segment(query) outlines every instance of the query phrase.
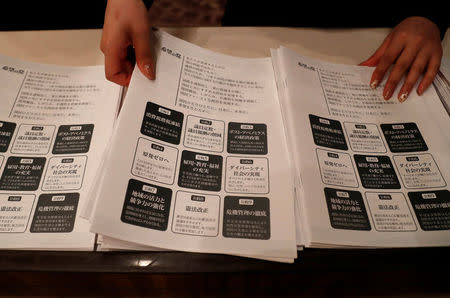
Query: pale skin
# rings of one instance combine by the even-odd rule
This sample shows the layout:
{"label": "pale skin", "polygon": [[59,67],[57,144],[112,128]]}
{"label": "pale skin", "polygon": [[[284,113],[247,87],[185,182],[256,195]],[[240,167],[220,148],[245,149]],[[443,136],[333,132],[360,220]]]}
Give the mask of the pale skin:
{"label": "pale skin", "polygon": [[[386,83],[383,92],[384,99],[389,101],[403,77],[406,77],[397,95],[398,100],[402,102],[411,94],[415,85],[419,81],[416,91],[418,95],[422,95],[431,84],[439,69],[443,53],[438,26],[424,17],[408,17],[395,26],[372,56],[359,65],[376,67],[370,81],[370,86],[375,89],[387,75]],[[128,56],[130,49],[133,49],[137,65],[143,74],[151,80],[155,80],[155,63],[152,52],[151,25],[146,8],[141,0],[108,0],[100,47],[105,57],[105,74],[107,79],[120,85],[128,86],[134,66],[134,61]],[[388,72],[392,65],[392,72]]]}

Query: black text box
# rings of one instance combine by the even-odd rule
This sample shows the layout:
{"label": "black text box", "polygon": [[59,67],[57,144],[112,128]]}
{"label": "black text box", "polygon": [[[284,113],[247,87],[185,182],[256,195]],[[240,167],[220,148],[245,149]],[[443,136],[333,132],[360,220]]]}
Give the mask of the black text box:
{"label": "black text box", "polygon": [[251,197],[231,196],[227,196],[224,200],[223,231],[223,236],[229,238],[259,239],[264,240],[270,239],[271,232],[270,229],[270,208],[269,199],[265,197]]}
{"label": "black text box", "polygon": [[267,128],[265,124],[242,123],[230,122],[228,125],[228,134],[227,149],[228,153],[241,154],[246,154],[263,155],[267,154],[268,150],[267,139]]}
{"label": "black text box", "polygon": [[52,152],[54,154],[67,154],[88,153],[90,145],[94,128],[94,124],[82,124],[80,125],[61,125],[58,130]]}
{"label": "black text box", "polygon": [[150,137],[170,143],[175,144],[179,144],[180,142],[182,128],[183,122],[183,113],[160,106],[151,102],[147,102],[146,108],[141,127],[141,133]]}
{"label": "black text box", "polygon": [[130,179],[128,185],[121,216],[121,222],[152,229],[163,231],[167,230],[172,193],[171,189],[150,184],[145,183],[134,179]]}
{"label": "black text box", "polygon": [[371,230],[371,228],[367,213],[361,193],[357,191],[353,191],[329,188],[325,188],[324,191],[328,209],[331,226],[336,229],[355,230]]}
{"label": "black text box", "polygon": [[182,154],[179,176],[178,181],[178,185],[182,187],[201,190],[214,191],[220,191],[221,189],[223,158],[219,155],[214,155],[195,152],[184,150]]}
{"label": "black text box", "polygon": [[314,142],[316,145],[331,148],[343,150],[348,150],[347,143],[344,134],[341,123],[336,120],[320,117],[310,114],[309,116]]}
{"label": "black text box", "polygon": [[60,193],[56,194],[41,194],[38,200],[30,230],[31,233],[68,233],[72,231],[74,227],[79,199],[79,193]]}
{"label": "black text box", "polygon": [[402,152],[408,152],[427,151],[428,148],[416,124],[414,123],[397,123],[395,124],[382,124],[380,125],[391,152],[397,153]]}
{"label": "black text box", "polygon": [[42,157],[26,157],[10,156],[7,161],[0,180],[0,189],[4,190],[25,191],[33,191],[38,189],[43,171],[45,166],[46,158]]}
{"label": "black text box", "polygon": [[354,155],[355,162],[357,167],[361,182],[364,188],[373,189],[400,189],[401,187],[398,179],[390,159],[388,156],[378,156],[358,155]]}
{"label": "black text box", "polygon": [[415,192],[409,192],[408,196],[410,200],[417,218],[421,227],[424,231],[445,230],[450,230],[450,192],[447,190],[439,190],[435,191]]}
{"label": "black text box", "polygon": [[13,135],[16,125],[15,123],[0,121],[0,152],[5,152],[7,151]]}

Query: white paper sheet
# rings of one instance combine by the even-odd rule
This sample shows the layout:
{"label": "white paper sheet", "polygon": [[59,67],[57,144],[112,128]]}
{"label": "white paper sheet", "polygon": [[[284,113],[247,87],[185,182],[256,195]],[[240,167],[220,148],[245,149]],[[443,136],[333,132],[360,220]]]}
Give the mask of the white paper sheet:
{"label": "white paper sheet", "polygon": [[118,106],[121,88],[107,81],[104,77],[104,70],[102,66],[85,67],[68,67],[25,62],[0,55],[0,92],[1,96],[0,123],[0,249],[92,250],[94,245],[94,234],[89,231],[89,222],[77,216],[87,200],[87,192],[94,178],[113,126]]}

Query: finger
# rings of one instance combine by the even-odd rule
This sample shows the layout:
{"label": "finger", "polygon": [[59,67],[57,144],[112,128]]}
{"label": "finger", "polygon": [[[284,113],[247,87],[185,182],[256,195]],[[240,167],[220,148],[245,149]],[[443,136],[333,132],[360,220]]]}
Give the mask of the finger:
{"label": "finger", "polygon": [[371,81],[371,87],[376,88],[383,79],[386,73],[391,66],[399,56],[404,48],[404,43],[400,42],[394,42],[390,43],[380,59],[380,60],[372,74]]}
{"label": "finger", "polygon": [[100,49],[102,53],[105,53],[106,49],[107,43],[108,40],[110,35],[109,36],[110,31],[107,25],[106,20],[105,22],[102,31],[100,45]]}
{"label": "finger", "polygon": [[105,31],[103,29],[102,34],[100,45],[100,49],[102,53],[105,53],[105,49],[106,37]]}
{"label": "finger", "polygon": [[136,61],[139,68],[144,75],[151,80],[155,80],[155,68],[152,49],[151,42],[151,36],[150,27],[146,27],[138,31],[133,34],[133,43],[135,50]]}
{"label": "finger", "polygon": [[423,94],[423,93],[431,84],[439,70],[439,69],[441,62],[441,55],[433,55],[430,59],[427,68],[426,72],[417,89],[417,92],[419,96]]}
{"label": "finger", "polygon": [[413,63],[410,69],[403,85],[399,92],[398,99],[401,102],[405,101],[409,95],[412,89],[418,80],[420,76],[423,72],[428,62],[428,57],[425,57],[427,56],[420,53],[419,53]]}
{"label": "finger", "polygon": [[109,45],[105,54],[105,75],[107,79],[118,84],[123,86],[127,86],[131,77],[134,65],[128,60],[127,49],[129,47],[122,45],[121,46],[115,45]]}
{"label": "finger", "polygon": [[392,35],[390,33],[384,40],[380,46],[375,52],[375,53],[371,55],[368,59],[364,61],[359,64],[361,66],[376,66],[379,62],[380,60],[387,48],[392,39]]}
{"label": "finger", "polygon": [[400,55],[395,64],[387,80],[385,87],[383,91],[383,96],[386,101],[391,97],[399,82],[405,74],[406,72],[411,66],[417,54],[417,47],[411,46],[407,46]]}

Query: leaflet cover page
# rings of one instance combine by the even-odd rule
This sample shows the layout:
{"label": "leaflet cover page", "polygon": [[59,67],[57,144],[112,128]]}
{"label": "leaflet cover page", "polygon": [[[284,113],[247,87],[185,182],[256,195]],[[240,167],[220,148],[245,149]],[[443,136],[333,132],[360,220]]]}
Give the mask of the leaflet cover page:
{"label": "leaflet cover page", "polygon": [[149,81],[136,69],[120,114],[109,160],[106,164],[105,176],[93,216],[92,231],[110,237],[143,245],[176,250],[244,255],[293,261],[296,255],[293,190],[285,137],[272,66],[270,59],[245,59],[221,55],[190,44],[164,33],[158,33],[156,81]]}
{"label": "leaflet cover page", "polygon": [[293,144],[294,158],[303,189],[302,210],[308,224],[307,231],[310,246],[328,245],[390,247],[415,246],[438,246],[450,244],[450,195],[449,191],[450,173],[450,119],[433,85],[420,97],[413,91],[405,102],[400,103],[395,97],[387,101],[382,98],[383,83],[376,89],[371,89],[368,83],[374,68],[327,63],[301,56],[286,48],[281,48],[278,52],[285,89],[286,116],[290,125],[288,130],[295,131]]}

